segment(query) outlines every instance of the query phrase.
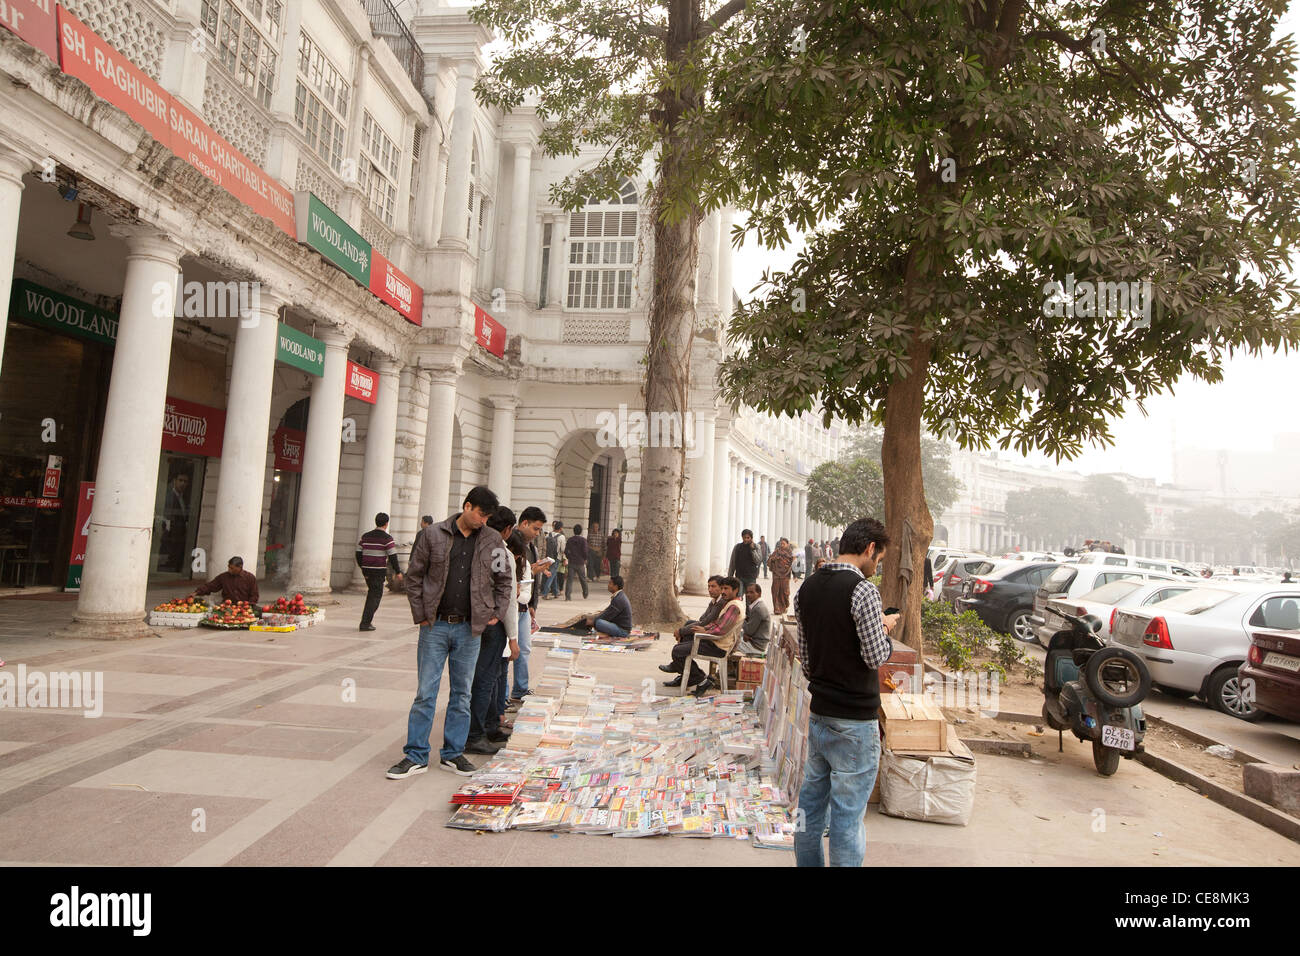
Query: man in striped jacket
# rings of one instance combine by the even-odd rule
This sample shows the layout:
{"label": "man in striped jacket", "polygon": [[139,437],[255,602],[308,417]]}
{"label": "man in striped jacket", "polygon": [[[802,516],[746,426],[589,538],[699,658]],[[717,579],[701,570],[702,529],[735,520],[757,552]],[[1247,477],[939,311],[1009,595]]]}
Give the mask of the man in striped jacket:
{"label": "man in striped jacket", "polygon": [[401,571],[396,554],[396,542],[386,530],[390,519],[388,514],[381,512],[375,515],[376,527],[362,535],[356,549],[356,558],[367,584],[368,591],[359,628],[360,631],[372,631],[376,629],[371,622],[381,600],[386,577],[386,568],[391,567],[400,583]]}

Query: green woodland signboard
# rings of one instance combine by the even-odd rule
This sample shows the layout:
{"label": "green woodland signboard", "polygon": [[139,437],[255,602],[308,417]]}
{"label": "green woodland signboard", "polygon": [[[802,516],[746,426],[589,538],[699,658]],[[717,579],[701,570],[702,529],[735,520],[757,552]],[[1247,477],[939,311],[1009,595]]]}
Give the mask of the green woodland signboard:
{"label": "green woodland signboard", "polygon": [[281,322],[278,326],[277,347],[277,360],[319,377],[323,376],[325,347],[324,343]]}
{"label": "green woodland signboard", "polygon": [[368,288],[370,284],[371,252],[370,244],[318,198],[312,193],[299,193],[296,202],[298,240],[319,252],[363,286]]}
{"label": "green woodland signboard", "polygon": [[10,313],[11,317],[77,337],[112,347],[115,343],[118,330],[118,315],[22,279],[15,279],[12,287]]}

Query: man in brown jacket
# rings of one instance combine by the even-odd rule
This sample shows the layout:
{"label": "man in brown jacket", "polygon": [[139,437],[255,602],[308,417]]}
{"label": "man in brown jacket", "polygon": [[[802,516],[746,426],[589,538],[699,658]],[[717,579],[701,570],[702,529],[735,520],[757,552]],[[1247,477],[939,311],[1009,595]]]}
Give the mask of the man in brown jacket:
{"label": "man in brown jacket", "polygon": [[426,771],[430,757],[429,743],[444,662],[448,667],[450,690],[444,724],[444,736],[439,765],[452,772],[468,776],[477,769],[462,755],[469,730],[471,692],[482,632],[514,611],[515,598],[510,556],[499,533],[485,524],[498,507],[497,496],[485,486],[476,486],[467,494],[460,513],[422,530],[416,540],[407,569],[406,588],[414,622],[420,625],[417,654],[418,690],[410,711],[404,758],[387,772],[389,779],[403,779]]}

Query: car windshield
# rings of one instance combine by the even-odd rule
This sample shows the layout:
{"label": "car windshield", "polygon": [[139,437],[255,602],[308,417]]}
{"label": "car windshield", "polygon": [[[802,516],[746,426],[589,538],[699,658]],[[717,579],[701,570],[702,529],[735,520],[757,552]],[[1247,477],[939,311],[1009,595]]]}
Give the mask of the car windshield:
{"label": "car windshield", "polygon": [[1187,614],[1197,614],[1214,607],[1240,592],[1208,588],[1197,588],[1156,603],[1150,606],[1155,609]]}
{"label": "car windshield", "polygon": [[1064,591],[1077,573],[1077,568],[1062,566],[1054,570],[1048,577],[1043,585],[1044,589],[1049,592]]}
{"label": "car windshield", "polygon": [[1124,579],[1105,584],[1081,596],[1079,601],[1098,603],[1110,605],[1115,604],[1141,586],[1143,582],[1137,579]]}

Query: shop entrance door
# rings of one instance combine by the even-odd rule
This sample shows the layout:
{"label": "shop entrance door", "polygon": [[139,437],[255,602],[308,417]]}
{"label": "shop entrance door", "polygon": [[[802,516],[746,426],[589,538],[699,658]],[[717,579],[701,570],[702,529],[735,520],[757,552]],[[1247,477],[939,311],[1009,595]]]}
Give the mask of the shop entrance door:
{"label": "shop entrance door", "polygon": [[[205,458],[163,451],[159,472],[159,483],[156,495],[153,541],[150,568],[151,578],[158,580],[180,580],[193,578],[192,554],[197,537],[206,464]],[[229,556],[215,556],[221,570]],[[214,561],[209,560],[205,578],[213,574]]]}

